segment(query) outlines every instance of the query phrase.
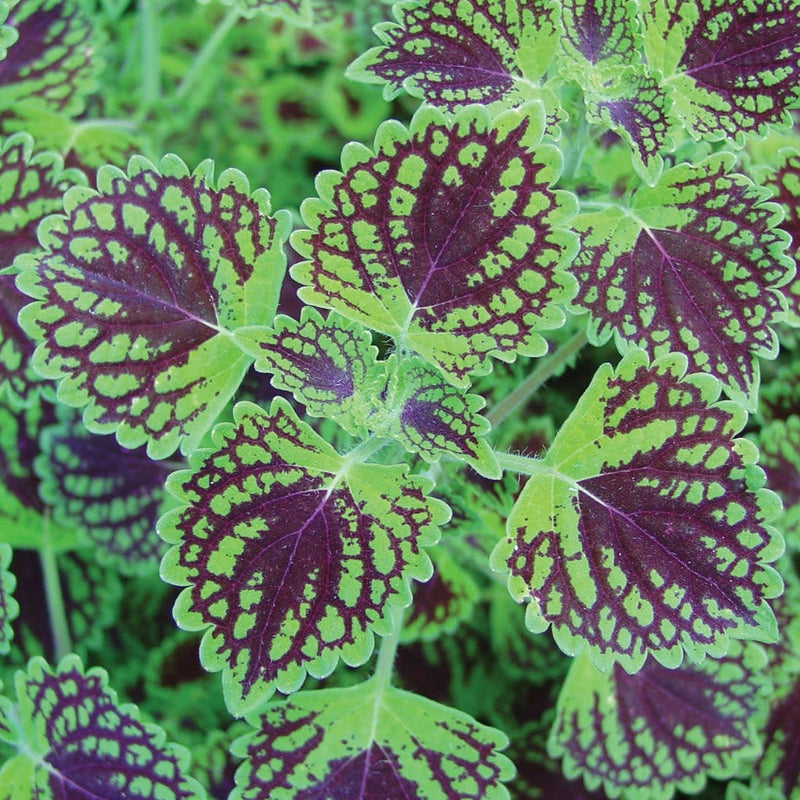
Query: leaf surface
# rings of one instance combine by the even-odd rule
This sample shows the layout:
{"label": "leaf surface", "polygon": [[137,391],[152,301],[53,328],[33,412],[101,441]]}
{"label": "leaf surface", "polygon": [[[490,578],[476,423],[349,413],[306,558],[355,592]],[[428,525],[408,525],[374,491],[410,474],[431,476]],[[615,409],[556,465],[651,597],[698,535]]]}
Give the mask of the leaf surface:
{"label": "leaf surface", "polygon": [[730,637],[775,641],[777,624],[766,600],[781,594],[782,582],[766,563],[776,560],[783,548],[782,537],[767,524],[779,511],[777,496],[763,489],[764,475],[755,465],[757,452],[750,441],[734,438],[747,419],[739,405],[716,402],[720,385],[708,376],[684,376],[685,360],[679,356],[664,357],[650,365],[642,351],[634,351],[621,362],[615,374],[609,365],[602,366],[524,488],[508,519],[506,540],[499,543],[491,556],[494,569],[509,573],[508,588],[518,602],[527,602],[526,625],[536,633],[551,626],[558,645],[571,656],[587,648],[594,664],[605,670],[615,661],[632,673],[641,667],[649,651],[662,664],[675,668],[685,652],[695,661],[727,652]]}
{"label": "leaf surface", "polygon": [[355,687],[299,693],[288,701],[270,706],[260,718],[247,719],[257,730],[234,743],[234,752],[249,759],[237,774],[238,787],[232,796],[233,800],[253,800],[268,797],[272,800],[297,800],[315,797],[341,797],[350,800],[385,800],[392,797],[407,800],[504,800],[510,796],[502,783],[513,775],[512,763],[499,752],[507,743],[505,735],[496,730],[480,724],[465,714],[405,691],[393,688],[383,689],[373,680]]}
{"label": "leaf surface", "polygon": [[12,555],[11,547],[4,543],[0,542],[0,654],[5,654],[9,651],[13,634],[11,623],[19,614],[19,604],[15,599],[13,593],[16,587],[16,578],[10,570]]}
{"label": "leaf surface", "polygon": [[668,171],[654,188],[643,187],[634,195],[630,209],[615,206],[578,216],[575,224],[581,235],[582,250],[572,268],[580,287],[575,307],[590,311],[590,339],[598,345],[615,333],[620,351],[641,346],[654,357],[670,351],[685,353],[692,371],[710,372],[722,381],[729,395],[755,410],[759,379],[758,357],[775,358],[778,341],[770,325],[778,319],[784,308],[781,289],[794,275],[794,264],[785,256],[786,235],[775,228],[779,221],[776,206],[764,202],[764,192],[744,176],[731,174],[732,156],[720,153],[695,166],[683,164]]}
{"label": "leaf surface", "polygon": [[644,4],[645,46],[648,63],[667,77],[674,102],[674,111],[692,136],[714,140],[732,137],[741,140],[744,133],[764,134],[768,126],[785,122],[788,118],[787,109],[797,107],[800,94],[800,4],[797,0],[670,0],[649,0]]}
{"label": "leaf surface", "polygon": [[337,310],[345,316],[397,339],[398,349],[410,348],[445,372],[453,383],[466,386],[469,372],[489,369],[489,356],[512,361],[516,354],[541,355],[547,346],[539,331],[560,327],[565,317],[557,304],[571,298],[575,286],[561,268],[574,251],[572,234],[560,227],[573,208],[574,196],[550,188],[560,172],[560,155],[552,146],[540,144],[541,122],[526,113],[506,112],[491,122],[485,110],[474,106],[459,114],[451,126],[436,110],[424,107],[414,116],[409,131],[392,120],[379,128],[373,152],[360,145],[347,145],[342,156],[343,172],[323,172],[316,184],[321,199],[305,200],[301,210],[310,230],[297,232],[291,243],[308,260],[292,268],[292,276],[305,286],[299,291],[303,301]]}
{"label": "leaf surface", "polygon": [[127,175],[112,167],[99,170],[97,191],[77,187],[65,195],[66,216],[51,216],[38,232],[45,251],[40,257],[24,256],[16,261],[22,270],[16,285],[35,300],[20,313],[20,324],[38,343],[33,363],[44,376],[60,379],[59,398],[71,406],[86,406],[84,421],[93,433],[115,432],[121,445],[131,448],[147,443],[150,458],[165,458],[181,445],[186,452],[194,449],[236,389],[251,361],[234,342],[231,333],[240,326],[270,323],[276,307],[285,261],[282,246],[289,230],[285,211],[269,216],[269,196],[264,189],[251,194],[245,177],[235,170],[223,171],[213,186],[213,164],[204,161],[192,174],[176,156],[166,156],[157,168],[139,156],[130,161]]}
{"label": "leaf surface", "polygon": [[794,549],[800,548],[800,415],[790,415],[786,420],[775,420],[764,427],[759,433],[757,440],[761,456],[759,461],[766,474],[768,487],[779,495],[783,503],[784,511],[777,523],[786,537],[788,545]]}
{"label": "leaf surface", "polygon": [[0,737],[18,749],[18,755],[6,763],[0,774],[0,799],[5,800],[67,800],[95,800],[114,796],[134,800],[202,800],[207,796],[198,783],[187,775],[188,751],[165,742],[164,731],[152,724],[141,722],[135,705],[119,705],[115,692],[108,687],[106,672],[96,668],[85,671],[77,656],[67,656],[54,672],[42,658],[31,659],[26,672],[17,672],[15,703],[5,697],[0,698]]}
{"label": "leaf surface", "polygon": [[588,789],[604,788],[609,797],[667,799],[677,790],[692,794],[702,790],[708,776],[726,780],[742,769],[741,763],[760,752],[753,717],[762,707],[770,687],[759,674],[767,662],[762,648],[751,643],[736,643],[730,654],[719,660],[708,659],[701,665],[686,665],[673,671],[651,661],[633,676],[616,666],[608,672],[596,671],[585,654],[576,658],[562,689],[556,718],[547,747],[553,757],[563,757],[563,771],[568,778],[582,776]]}
{"label": "leaf surface", "polygon": [[405,467],[385,466],[344,458],[297,417],[284,400],[275,399],[269,412],[247,402],[236,405],[234,425],[220,425],[214,436],[218,449],[192,458],[193,471],[174,473],[168,486],[185,505],[163,516],[158,530],[173,546],[162,562],[162,576],[171,583],[187,586],[176,602],[175,617],[181,626],[192,631],[208,628],[201,645],[201,660],[209,671],[224,670],[223,685],[228,707],[239,716],[269,698],[276,687],[285,694],[298,689],[307,672],[316,677],[328,676],[341,656],[349,664],[362,664],[372,653],[375,632],[385,636],[391,628],[386,616],[387,607],[410,603],[410,579],[428,580],[432,567],[424,549],[437,541],[439,525],[450,516],[445,504],[427,497],[428,482],[406,473]]}
{"label": "leaf surface", "polygon": [[442,106],[450,110],[472,103],[488,104],[499,100],[518,105],[512,97],[516,84],[536,82],[543,74],[555,52],[559,29],[555,3],[550,0],[509,0],[501,3],[488,0],[463,0],[457,3],[429,0],[425,2],[403,2],[395,5],[394,11],[397,21],[377,25],[375,31],[384,44],[369,50],[353,62],[346,73],[349,77],[367,82],[385,84],[384,95],[389,100],[404,89],[413,96],[421,97],[434,106]]}

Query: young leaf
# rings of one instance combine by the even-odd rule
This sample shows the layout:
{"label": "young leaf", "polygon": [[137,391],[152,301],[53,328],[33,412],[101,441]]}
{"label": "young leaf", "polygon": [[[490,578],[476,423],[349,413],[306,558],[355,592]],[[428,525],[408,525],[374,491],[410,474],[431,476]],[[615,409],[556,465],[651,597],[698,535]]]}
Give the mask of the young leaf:
{"label": "young leaf", "polygon": [[464,392],[447,383],[440,372],[419,358],[396,359],[392,357],[389,361],[389,384],[386,394],[386,408],[383,414],[376,415],[375,421],[367,424],[381,436],[390,436],[400,442],[408,452],[418,453],[429,463],[436,463],[442,455],[449,455],[468,463],[482,476],[496,479],[503,475],[493,451],[484,438],[490,428],[488,421],[478,413],[486,401],[478,395]]}
{"label": "young leaf", "polygon": [[41,480],[40,493],[52,511],[53,519],[64,528],[81,531],[94,546],[97,557],[103,564],[116,566],[125,574],[135,575],[154,570],[165,548],[155,531],[156,520],[166,509],[166,494],[163,486],[171,467],[147,458],[142,448],[130,450],[121,447],[110,436],[102,437],[89,433],[74,411],[60,406],[58,423],[43,430],[40,436],[40,452],[33,465]]}
{"label": "young leaf", "polygon": [[541,144],[542,124],[531,109],[503,113],[493,121],[482,107],[468,107],[450,124],[435,110],[425,106],[414,116],[409,130],[390,120],[376,134],[375,153],[358,144],[347,145],[342,154],[343,173],[327,172],[317,178],[318,199],[304,201],[301,211],[310,231],[298,231],[291,242],[307,261],[292,267],[292,276],[305,286],[299,292],[304,301],[329,308],[397,339],[398,349],[410,348],[444,371],[453,383],[467,387],[469,372],[489,370],[489,356],[512,361],[516,354],[542,355],[547,346],[539,331],[561,327],[565,318],[558,304],[573,297],[573,280],[562,269],[575,250],[572,233],[560,227],[573,210],[574,196],[550,188],[561,168],[561,156],[553,146]]}
{"label": "young leaf", "polygon": [[231,800],[297,800],[314,797],[339,797],[355,800],[402,798],[409,800],[505,800],[510,796],[502,783],[513,775],[513,764],[499,752],[508,742],[501,732],[480,724],[465,714],[409,692],[390,687],[382,688],[374,679],[354,687],[300,693],[289,700],[269,707],[260,718],[247,719],[256,730],[233,743],[233,753],[248,759],[236,774],[238,787]]}
{"label": "young leaf", "polygon": [[630,799],[667,800],[678,790],[692,794],[702,790],[708,776],[725,780],[741,770],[740,762],[760,752],[752,716],[763,708],[770,687],[761,674],[767,661],[763,649],[752,643],[736,643],[727,657],[671,670],[651,661],[638,673],[630,676],[618,666],[604,673],[595,669],[585,653],[575,660],[560,695],[557,717],[547,747],[553,757],[563,757],[563,771],[568,778],[582,776],[588,789],[604,788],[608,796]]}
{"label": "young leaf", "polygon": [[12,551],[10,546],[0,541],[0,655],[8,653],[10,648],[13,633],[11,623],[19,614],[19,606],[13,595],[16,585],[16,578],[10,570]]}
{"label": "young leaf", "polygon": [[352,435],[361,436],[366,434],[368,419],[380,404],[380,395],[386,384],[385,367],[377,361],[377,348],[373,346],[370,332],[332,312],[325,320],[316,309],[305,306],[299,322],[281,315],[275,319],[275,329],[250,329],[237,332],[237,339],[244,350],[256,358],[255,367],[258,371],[272,373],[271,383],[275,388],[291,391],[296,399],[304,404],[309,415],[333,418]]}
{"label": "young leaf", "polygon": [[96,668],[85,671],[77,656],[67,656],[53,672],[42,658],[31,659],[26,672],[17,672],[15,702],[0,696],[0,738],[17,748],[18,754],[0,770],[0,797],[4,800],[31,798],[46,800],[122,797],[132,800],[202,800],[207,796],[195,779],[187,777],[188,753],[182,748],[165,742],[164,732],[157,726],[139,721],[138,709],[132,705],[119,705],[115,692],[108,687],[106,671]]}
{"label": "young leaf", "polygon": [[527,602],[526,625],[536,633],[552,625],[555,639],[564,652],[573,655],[586,648],[597,668],[607,669],[615,660],[631,673],[642,667],[648,651],[666,667],[680,664],[684,651],[695,661],[725,653],[731,637],[775,641],[775,618],[765,600],[781,594],[781,578],[763,562],[775,561],[783,548],[782,537],[766,523],[778,513],[778,496],[762,489],[764,473],[755,466],[757,451],[749,440],[733,438],[746,421],[746,413],[735,403],[716,403],[720,385],[708,375],[684,376],[686,360],[678,355],[666,356],[649,365],[642,351],[632,351],[614,372],[608,364],[600,368],[542,462],[534,462],[533,471],[508,519],[507,538],[496,546],[491,562],[497,570],[509,573],[508,588],[517,602]]}
{"label": "young leaf", "polygon": [[166,156],[157,168],[141,157],[131,158],[127,176],[112,166],[98,171],[98,191],[75,187],[65,195],[66,216],[51,216],[38,230],[44,254],[19,257],[18,287],[36,300],[20,313],[20,325],[39,342],[33,364],[46,377],[60,379],[59,399],[77,408],[89,404],[83,416],[88,429],[96,433],[116,432],[120,444],[131,449],[146,443],[150,458],[167,458],[180,444],[186,452],[194,449],[237,388],[251,361],[234,342],[231,333],[241,326],[269,323],[275,311],[285,262],[282,246],[290,225],[285,211],[269,217],[269,195],[263,188],[251,195],[246,178],[236,170],[223,171],[213,187],[213,164],[204,161],[192,174],[176,156]]}
{"label": "young leaf", "polygon": [[613,66],[624,68],[641,59],[638,53],[638,9],[634,0],[562,0],[562,21],[564,32],[560,41],[561,55],[574,62],[578,66],[585,64]]}
{"label": "young leaf", "polygon": [[391,100],[403,89],[413,96],[423,98],[431,104],[451,110],[472,103],[488,104],[498,100],[517,105],[511,97],[518,83],[535,84],[545,71],[555,52],[559,31],[556,3],[551,0],[509,0],[499,3],[488,0],[466,0],[456,3],[428,0],[424,2],[401,2],[393,7],[398,22],[376,25],[375,32],[384,44],[369,50],[350,65],[346,74],[351,78],[371,83],[385,84],[384,97]]}
{"label": "young leaf", "polygon": [[726,0],[648,0],[644,4],[645,47],[648,63],[664,75],[674,100],[673,110],[692,137],[716,140],[731,137],[741,141],[745,133],[765,134],[769,125],[782,123],[788,120],[787,109],[797,106],[800,99],[800,4],[797,0],[750,0],[746,2]]}
{"label": "young leaf", "polygon": [[785,254],[786,234],[775,227],[781,221],[776,205],[764,203],[764,192],[743,175],[730,174],[734,158],[729,154],[718,154],[697,165],[680,165],[666,172],[655,188],[644,187],[634,195],[629,209],[611,205],[604,210],[580,215],[574,222],[582,237],[582,249],[572,268],[580,286],[575,305],[590,312],[589,338],[598,345],[615,333],[621,351],[641,346],[654,357],[670,351],[686,353],[692,371],[710,372],[722,381],[728,394],[755,411],[759,379],[758,357],[775,358],[778,340],[770,326],[784,309],[780,288],[791,279],[795,266]]}
{"label": "young leaf", "polygon": [[95,53],[94,27],[77,0],[17,0],[5,4],[7,13],[0,13],[4,23],[16,32],[17,38],[8,48],[4,58],[0,62],[0,110],[13,109],[17,103],[34,101],[68,116],[77,116],[83,109],[85,96],[93,89],[98,65]]}
{"label": "young leaf", "polygon": [[223,687],[230,712],[240,716],[266,700],[276,688],[285,693],[296,691],[306,676],[327,677],[341,656],[348,664],[362,664],[372,653],[375,632],[385,636],[391,627],[386,618],[386,608],[410,603],[409,580],[428,580],[432,565],[423,550],[437,541],[439,525],[450,515],[445,504],[427,497],[428,483],[400,467],[361,463],[357,455],[342,457],[292,412],[286,401],[276,397],[269,413],[250,403],[236,404],[233,424],[219,425],[214,434],[216,451],[202,451],[191,459],[192,472],[174,472],[167,487],[186,505],[163,516],[158,532],[174,546],[161,563],[164,580],[187,587],[178,598],[174,614],[180,626],[191,631],[206,629],[200,651],[204,667],[211,671],[224,670]]}

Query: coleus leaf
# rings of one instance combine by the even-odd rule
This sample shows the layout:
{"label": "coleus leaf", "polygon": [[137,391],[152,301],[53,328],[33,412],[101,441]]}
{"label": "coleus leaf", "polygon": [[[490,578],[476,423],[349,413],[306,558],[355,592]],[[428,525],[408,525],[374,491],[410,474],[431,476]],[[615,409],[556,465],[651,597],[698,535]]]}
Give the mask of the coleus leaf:
{"label": "coleus leaf", "polygon": [[554,640],[571,656],[586,648],[597,668],[606,669],[615,661],[632,673],[642,666],[648,652],[668,668],[678,666],[685,651],[694,661],[725,653],[731,637],[775,641],[776,621],[766,601],[782,592],[780,577],[766,563],[776,560],[783,548],[782,538],[768,523],[779,511],[778,497],[762,488],[765,475],[755,464],[758,451],[749,440],[733,438],[746,422],[746,414],[739,404],[717,401],[720,384],[708,375],[684,375],[687,361],[677,353],[648,364],[645,354],[634,350],[614,369],[602,365],[543,460],[530,467],[533,471],[507,521],[507,536],[492,553],[493,568],[508,573],[508,588],[518,602],[527,602],[526,625],[536,633],[552,625]]}
{"label": "coleus leaf", "polygon": [[790,415],[786,420],[775,420],[764,427],[759,433],[757,441],[761,454],[760,463],[766,474],[768,487],[780,496],[784,505],[784,511],[777,523],[786,537],[787,543],[795,549],[800,549],[800,415]]}
{"label": "coleus leaf", "polygon": [[0,696],[0,738],[17,748],[18,754],[7,762],[0,773],[0,796],[5,800],[93,800],[100,797],[118,796],[138,800],[200,800],[207,795],[197,782],[187,775],[188,751],[166,742],[163,730],[152,724],[141,722],[136,706],[119,704],[115,692],[108,687],[106,671],[95,668],[86,671],[75,655],[66,657],[53,671],[42,658],[31,659],[26,672],[18,671],[16,681],[16,702]]}
{"label": "coleus leaf", "polygon": [[514,98],[515,89],[523,84],[529,86],[541,78],[555,53],[559,32],[557,5],[551,0],[508,0],[499,4],[488,0],[466,0],[456,3],[428,0],[424,2],[398,2],[393,9],[397,21],[378,24],[374,30],[384,44],[369,50],[352,63],[346,74],[355,80],[385,84],[384,97],[391,100],[403,89],[413,96],[423,98],[431,104],[451,110],[472,103],[489,104],[496,101],[519,105],[520,97]]}
{"label": "coleus leaf", "polygon": [[175,619],[185,630],[206,630],[201,646],[201,660],[208,671],[224,670],[223,689],[230,712],[240,716],[268,698],[276,688],[285,693],[298,690],[306,674],[325,678],[340,658],[352,665],[363,663],[372,653],[375,632],[385,636],[391,629],[386,609],[410,603],[410,579],[428,580],[432,566],[424,550],[438,539],[438,526],[450,516],[444,503],[427,497],[428,481],[407,474],[405,467],[362,463],[356,454],[341,456],[294,413],[285,401],[276,397],[269,412],[249,403],[236,404],[233,424],[221,424],[214,432],[215,451],[201,451],[191,458],[192,471],[173,473],[167,486],[184,505],[162,517],[158,532],[174,546],[163,558],[162,578],[185,588],[175,604]]}
{"label": "coleus leaf", "polygon": [[13,595],[16,585],[15,575],[10,571],[12,556],[12,550],[10,546],[0,541],[0,655],[8,653],[10,648],[13,632],[11,624],[19,614],[19,605]]}
{"label": "coleus leaf", "polygon": [[673,111],[693,137],[715,140],[731,137],[741,140],[745,133],[764,134],[769,125],[782,123],[788,119],[787,109],[797,106],[800,99],[800,4],[797,0],[753,0],[745,3],[732,0],[647,0],[643,9],[645,48],[648,63],[663,74],[674,100]]}
{"label": "coleus leaf", "polygon": [[401,797],[408,800],[498,800],[510,797],[502,782],[513,775],[513,764],[499,752],[508,743],[504,733],[478,723],[465,714],[422,697],[371,680],[351,688],[301,692],[289,700],[269,707],[262,716],[247,719],[256,730],[233,743],[233,754],[248,758],[236,774],[238,786],[231,800],[297,800],[314,797],[341,797],[350,800],[382,800]]}
{"label": "coleus leaf", "polygon": [[558,714],[547,745],[552,757],[563,757],[563,771],[571,779],[582,775],[588,789],[602,787],[610,797],[669,800],[677,789],[691,794],[701,790],[709,776],[720,779],[729,778],[741,769],[740,762],[759,753],[760,747],[753,718],[762,709],[771,686],[761,674],[766,662],[764,651],[757,644],[736,642],[726,657],[672,670],[651,661],[632,676],[617,666],[606,672],[595,670],[586,654],[577,657],[563,686],[558,705]]}
{"label": "coleus leaf", "polygon": [[[45,215],[61,210],[63,193],[69,186],[86,183],[83,174],[76,170],[65,170],[60,155],[47,152],[33,153],[33,140],[27,134],[16,134],[0,142],[0,171],[3,177],[0,187],[0,243],[3,252],[0,270],[10,265],[18,254],[35,250],[38,246],[36,227]],[[31,384],[42,379],[29,367],[34,344],[20,328],[17,321],[18,312],[29,299],[14,286],[14,271],[0,271],[0,387],[4,386],[14,402],[23,404],[29,401]]]}
{"label": "coleus leaf", "polygon": [[332,418],[353,435],[366,436],[368,419],[380,404],[380,396],[386,385],[385,366],[377,361],[378,350],[372,344],[371,334],[361,326],[331,312],[325,320],[316,309],[305,306],[299,322],[283,315],[276,317],[273,329],[247,329],[236,333],[242,348],[256,359],[254,366],[258,371],[272,373],[271,383],[276,388],[290,391],[311,415]]}
{"label": "coleus leaf", "polygon": [[293,24],[307,26],[311,24],[313,15],[311,0],[222,0],[227,5],[236,5],[246,17],[250,17],[257,13],[262,13],[268,16],[274,16],[281,17]]}
{"label": "coleus leaf", "polygon": [[171,469],[169,465],[149,460],[142,448],[128,450],[109,437],[102,437],[89,433],[74,410],[61,406],[58,410],[59,422],[43,430],[40,436],[40,452],[33,465],[41,480],[40,491],[58,525],[82,531],[102,564],[115,565],[123,573],[132,575],[154,570],[164,550],[164,545],[155,532],[156,521],[168,506],[164,483]]}
{"label": "coleus leaf", "polygon": [[455,385],[467,386],[469,372],[489,370],[489,356],[512,361],[516,354],[541,355],[547,346],[539,331],[561,327],[565,318],[558,304],[571,299],[576,287],[562,268],[574,252],[574,236],[561,226],[574,209],[574,196],[551,188],[560,170],[560,154],[552,146],[541,144],[542,122],[532,109],[505,112],[492,121],[484,107],[465,108],[450,125],[440,112],[425,106],[414,115],[409,130],[392,120],[378,128],[374,152],[356,143],[343,148],[341,172],[325,171],[316,179],[320,199],[306,200],[300,210],[310,230],[296,232],[291,243],[308,260],[292,267],[292,276],[301,283],[300,296],[305,302],[334,309],[347,317],[395,338],[400,350],[411,349],[441,369]]}
{"label": "coleus leaf", "polygon": [[692,371],[710,372],[722,381],[728,394],[755,411],[759,379],[758,357],[775,358],[778,340],[770,326],[784,309],[781,287],[791,279],[795,267],[785,253],[786,234],[775,227],[781,220],[776,206],[765,202],[765,193],[744,176],[731,174],[733,155],[722,153],[695,165],[680,165],[666,172],[655,188],[645,187],[636,192],[628,208],[614,206],[580,215],[574,223],[582,238],[582,248],[572,268],[580,287],[575,307],[590,312],[589,338],[595,345],[604,342],[614,333],[621,352],[639,346],[655,357],[669,351],[686,353]]}
{"label": "coleus leaf", "polygon": [[0,9],[0,20],[15,31],[17,38],[8,48],[2,61],[0,83],[0,116],[5,109],[12,109],[17,103],[34,101],[68,116],[76,116],[83,110],[85,98],[93,89],[99,65],[96,56],[95,29],[85,11],[76,0],[13,0]]}
{"label": "coleus leaf", "polygon": [[213,163],[205,160],[192,174],[177,156],[164,156],[158,168],[140,156],[130,159],[127,175],[110,165],[97,173],[97,190],[73,187],[64,197],[66,216],[50,216],[38,229],[44,254],[17,258],[19,288],[36,300],[20,312],[19,323],[39,344],[34,354],[34,366],[46,377],[60,379],[59,398],[70,406],[87,406],[83,420],[93,433],[116,432],[120,444],[131,449],[146,443],[149,458],[165,458],[181,445],[185,452],[195,448],[238,386],[251,361],[234,342],[231,333],[241,326],[270,323],[276,308],[285,261],[282,246],[290,227],[286,211],[270,217],[269,194],[261,188],[251,195],[246,178],[236,170],[224,170],[213,185]]}
{"label": "coleus leaf", "polygon": [[592,65],[627,67],[640,60],[638,35],[639,17],[637,4],[632,0],[562,0],[561,7],[563,34],[559,42],[561,51],[560,56],[571,60],[578,65],[587,62]]}

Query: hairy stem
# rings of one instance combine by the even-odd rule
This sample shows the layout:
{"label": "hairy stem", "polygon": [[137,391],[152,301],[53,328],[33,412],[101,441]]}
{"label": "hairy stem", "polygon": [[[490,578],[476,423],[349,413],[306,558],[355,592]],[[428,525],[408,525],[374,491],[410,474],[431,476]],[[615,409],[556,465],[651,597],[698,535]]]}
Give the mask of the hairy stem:
{"label": "hairy stem", "polygon": [[55,553],[50,539],[49,512],[44,514],[44,543],[39,553],[44,578],[46,601],[50,624],[53,635],[56,663],[72,651],[72,647]]}
{"label": "hairy stem", "polygon": [[486,417],[494,428],[526,402],[562,365],[583,348],[587,341],[586,331],[582,329],[538,365],[536,369],[509,394],[487,413]]}
{"label": "hairy stem", "polygon": [[183,78],[175,93],[175,100],[182,100],[189,94],[201,73],[214,56],[228,33],[241,17],[241,11],[239,7],[234,5],[217,25],[212,34],[198,53]]}

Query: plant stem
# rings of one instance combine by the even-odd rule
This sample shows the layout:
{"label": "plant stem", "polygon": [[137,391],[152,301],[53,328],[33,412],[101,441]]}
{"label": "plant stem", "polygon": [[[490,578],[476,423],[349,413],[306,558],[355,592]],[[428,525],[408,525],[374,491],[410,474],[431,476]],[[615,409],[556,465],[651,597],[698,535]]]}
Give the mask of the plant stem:
{"label": "plant stem", "polygon": [[375,673],[373,678],[382,689],[387,688],[390,684],[396,654],[399,643],[405,609],[400,607],[393,607],[391,611],[393,631],[390,635],[383,638],[380,647],[377,660]]}
{"label": "plant stem", "polygon": [[43,573],[48,614],[54,641],[56,663],[73,650],[67,620],[55,552],[51,546],[49,519],[49,513],[45,511],[44,520],[44,544],[39,552]]}
{"label": "plant stem", "polygon": [[141,87],[140,112],[142,116],[157,103],[160,95],[160,34],[158,22],[158,16],[154,7],[157,0],[139,0],[138,7],[141,41]]}
{"label": "plant stem", "polygon": [[586,330],[582,329],[548,357],[542,361],[536,369],[509,394],[485,415],[493,428],[500,424],[503,420],[525,403],[566,361],[583,348],[587,341]]}
{"label": "plant stem", "polygon": [[241,17],[241,10],[235,4],[222,19],[202,48],[197,54],[194,61],[188,69],[174,95],[175,100],[182,100],[187,96],[205,67],[215,54],[227,34]]}

